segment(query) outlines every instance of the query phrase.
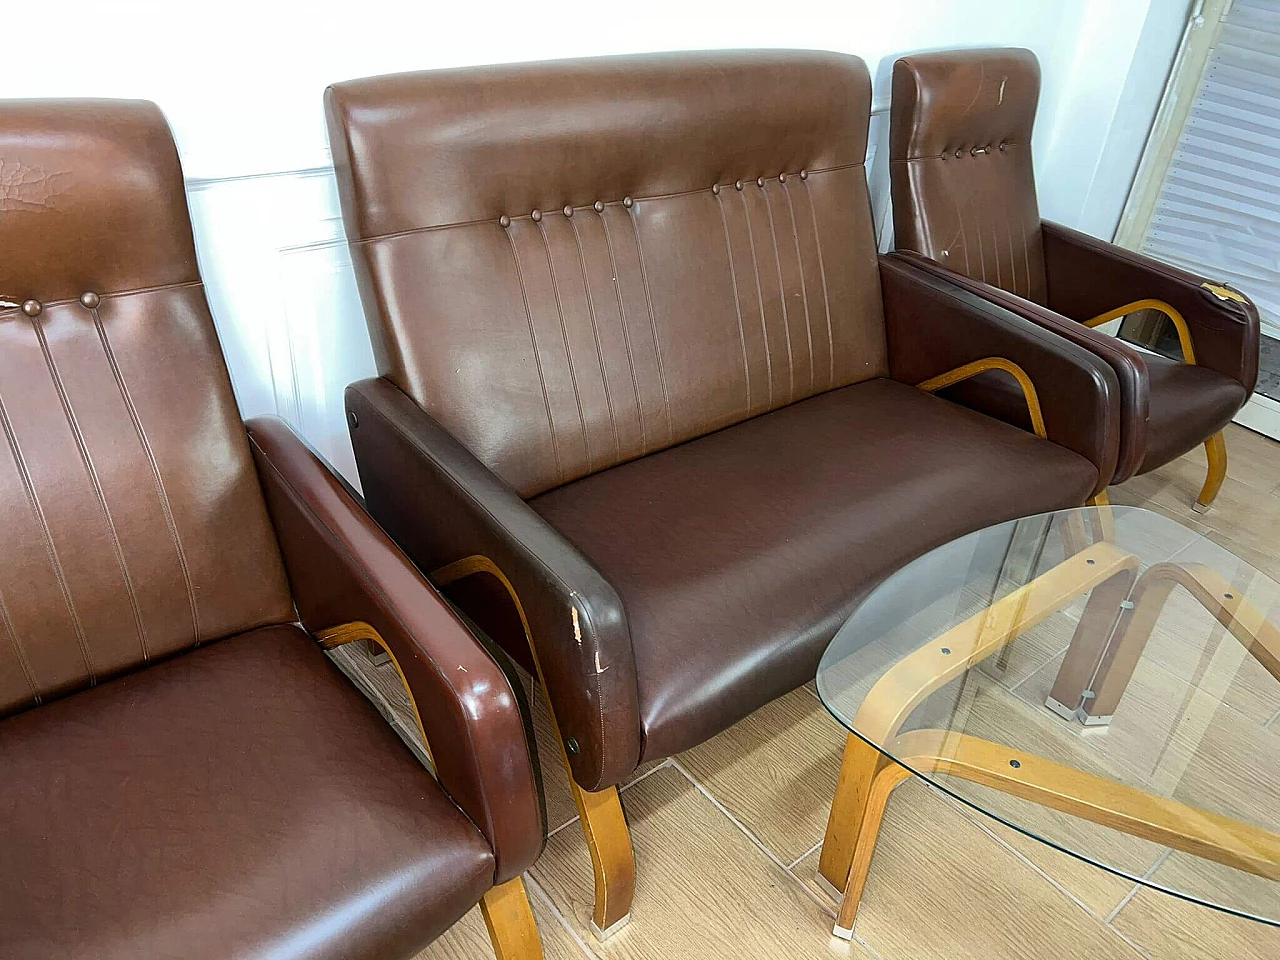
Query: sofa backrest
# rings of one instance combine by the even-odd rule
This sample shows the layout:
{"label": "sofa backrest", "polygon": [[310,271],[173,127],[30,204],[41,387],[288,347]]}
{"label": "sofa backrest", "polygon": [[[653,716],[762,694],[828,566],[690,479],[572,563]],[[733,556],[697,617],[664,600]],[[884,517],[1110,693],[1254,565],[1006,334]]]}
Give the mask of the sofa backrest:
{"label": "sofa backrest", "polygon": [[874,236],[864,168],[871,89],[864,63],[847,55],[786,51],[718,52],[634,56],[424,72],[337,83],[325,99],[345,223],[381,371],[524,497],[830,389],[885,374],[886,354]]}
{"label": "sofa backrest", "polygon": [[957,50],[899,58],[893,70],[890,142],[891,185],[896,247],[921,253],[958,272],[1043,304],[1046,296],[1046,274],[1031,151],[1031,138],[1040,89],[1039,65],[1032,51],[1020,49]]}
{"label": "sofa backrest", "polygon": [[163,117],[153,104],[137,101],[0,101],[0,715],[39,703],[174,652],[260,624],[292,620],[292,603],[198,273],[179,160]]}

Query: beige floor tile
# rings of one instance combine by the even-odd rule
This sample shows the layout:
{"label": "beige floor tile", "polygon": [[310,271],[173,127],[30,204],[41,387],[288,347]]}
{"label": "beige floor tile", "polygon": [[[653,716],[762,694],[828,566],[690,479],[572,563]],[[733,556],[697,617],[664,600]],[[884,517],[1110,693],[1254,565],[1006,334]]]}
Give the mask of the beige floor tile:
{"label": "beige floor tile", "polygon": [[[599,957],[654,960],[750,957],[758,960],[837,957],[872,958],[859,944],[834,943],[829,935],[831,920],[797,881],[764,854],[673,766],[652,774],[622,794],[637,857],[637,885],[632,920],[606,942],[591,945]],[[545,853],[531,873],[582,937],[588,937],[592,895],[592,870],[580,832],[566,829],[552,838]]]}
{"label": "beige floor tile", "polygon": [[[470,911],[453,927],[413,959],[415,960],[493,960],[494,954],[491,943],[479,906]],[[545,960],[589,960],[591,954],[584,949],[560,920],[550,902],[540,890],[526,880],[526,884],[541,938]]]}
{"label": "beige floor tile", "polygon": [[798,690],[761,709],[709,741],[679,757],[680,764],[785,864],[793,862],[821,840],[833,797],[846,736],[843,729],[808,691]]}
{"label": "beige floor tile", "polygon": [[[902,785],[891,800],[854,930],[882,960],[985,960],[1004,958],[1059,960],[1066,956],[1106,960],[1139,960],[1140,955],[1104,924],[981,829],[934,790],[916,781]],[[796,875],[811,882],[818,858],[816,851],[795,867]]]}
{"label": "beige floor tile", "polygon": [[[1114,927],[1147,950],[1154,960],[1272,960],[1280,956],[1280,928],[1204,907],[1150,888],[1141,889],[1113,920]],[[1280,917],[1280,884],[1228,870],[1176,852],[1153,876],[1152,881],[1199,896],[1207,896],[1239,906],[1263,907],[1272,918]]]}

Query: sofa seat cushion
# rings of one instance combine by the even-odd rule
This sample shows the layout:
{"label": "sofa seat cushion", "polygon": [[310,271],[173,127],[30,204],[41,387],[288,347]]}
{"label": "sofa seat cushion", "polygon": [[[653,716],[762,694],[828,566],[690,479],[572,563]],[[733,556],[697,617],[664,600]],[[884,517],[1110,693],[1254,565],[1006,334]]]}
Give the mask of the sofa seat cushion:
{"label": "sofa seat cushion", "polygon": [[1082,504],[1098,480],[1095,466],[1072,452],[901,383],[877,379],[833,391],[555,489],[530,504],[595,563],[623,598],[635,653],[643,738],[642,761],[670,756],[705,740],[755,709],[812,679],[825,645],[867,589],[909,560],[966,532],[1021,516]]}
{"label": "sofa seat cushion", "polygon": [[0,722],[0,956],[18,958],[298,958],[383,958],[412,956],[475,904],[492,883],[494,862],[486,841],[366,700],[298,627],[279,626],[251,631]]}
{"label": "sofa seat cushion", "polygon": [[1247,394],[1240,383],[1216,371],[1152,355],[1145,356],[1150,380],[1150,397],[1148,443],[1140,471],[1144,473],[1171,461],[1197,446],[1222,429],[1246,402]]}

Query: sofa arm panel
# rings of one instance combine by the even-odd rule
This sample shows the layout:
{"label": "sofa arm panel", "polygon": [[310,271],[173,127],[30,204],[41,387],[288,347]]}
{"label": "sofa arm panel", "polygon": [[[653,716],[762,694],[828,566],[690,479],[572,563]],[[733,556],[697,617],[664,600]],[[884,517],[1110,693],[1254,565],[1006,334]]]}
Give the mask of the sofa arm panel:
{"label": "sofa arm panel", "polygon": [[1113,477],[1119,449],[1119,384],[1114,372],[1100,357],[1056,334],[923,269],[900,254],[888,254],[880,260],[891,378],[914,385],[970,362],[993,356],[1006,358],[1024,369],[1036,387],[1050,440],[1085,457],[1096,466],[1099,475],[1094,495],[1104,490]]}
{"label": "sofa arm panel", "polygon": [[953,271],[935,261],[911,252],[899,251],[898,255],[917,267],[1011,311],[1090,351],[1106,361],[1118,378],[1121,423],[1120,443],[1113,483],[1120,483],[1132,477],[1141,465],[1146,452],[1149,423],[1150,380],[1146,362],[1140,351],[1123,341],[1085,326],[1032,301],[998,287]]}
{"label": "sofa arm panel", "polygon": [[584,790],[595,791],[620,783],[638,765],[641,747],[635,662],[626,616],[618,593],[583,554],[544,520],[507,485],[392,383],[380,377],[351,385],[346,394],[347,409],[354,418],[351,435],[369,509],[425,573],[477,554],[489,559],[509,581],[521,606],[567,751],[574,779]]}
{"label": "sofa arm panel", "polygon": [[1240,382],[1250,396],[1256,385],[1259,365],[1260,325],[1258,310],[1252,302],[1220,298],[1202,285],[1211,280],[1057,224],[1045,221],[1042,229],[1048,285],[1048,307],[1081,323],[1126,304],[1145,299],[1163,300],[1178,310],[1188,325],[1198,364]]}
{"label": "sofa arm panel", "polygon": [[420,718],[441,785],[488,839],[495,853],[495,884],[519,875],[540,853],[544,833],[538,789],[518,701],[503,671],[443,599],[347,490],[282,420],[261,417],[247,423],[251,445],[301,622],[314,634],[345,623],[365,622],[377,631],[402,671]]}

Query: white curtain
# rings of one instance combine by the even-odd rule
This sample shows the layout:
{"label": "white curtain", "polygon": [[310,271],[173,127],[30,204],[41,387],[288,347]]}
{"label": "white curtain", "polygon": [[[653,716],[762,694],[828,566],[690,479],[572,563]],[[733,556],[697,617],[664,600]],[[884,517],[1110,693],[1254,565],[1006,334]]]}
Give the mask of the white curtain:
{"label": "white curtain", "polygon": [[1280,338],[1280,0],[1236,0],[1228,12],[1167,175],[1143,249],[1151,255],[1229,283],[1252,298],[1260,310],[1269,335]]}

